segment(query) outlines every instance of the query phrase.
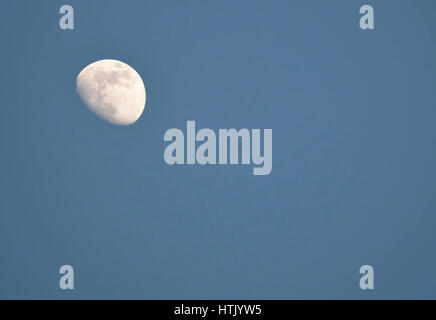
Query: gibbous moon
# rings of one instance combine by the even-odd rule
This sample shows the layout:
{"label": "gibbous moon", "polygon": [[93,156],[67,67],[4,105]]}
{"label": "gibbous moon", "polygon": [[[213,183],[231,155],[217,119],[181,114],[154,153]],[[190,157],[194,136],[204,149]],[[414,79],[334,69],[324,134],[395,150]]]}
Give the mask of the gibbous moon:
{"label": "gibbous moon", "polygon": [[128,65],[120,61],[107,59],[94,62],[83,69],[77,77],[77,92],[80,96],[82,100],[91,111],[101,118],[113,124],[120,125],[129,125],[137,121],[141,115],[144,109],[146,100],[146,91],[142,80],[138,73]]}

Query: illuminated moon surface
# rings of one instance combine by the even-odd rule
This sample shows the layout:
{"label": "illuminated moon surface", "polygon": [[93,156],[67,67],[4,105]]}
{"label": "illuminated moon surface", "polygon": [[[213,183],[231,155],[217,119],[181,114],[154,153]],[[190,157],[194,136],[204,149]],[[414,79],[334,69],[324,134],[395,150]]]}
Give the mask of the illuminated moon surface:
{"label": "illuminated moon surface", "polygon": [[146,94],[145,87],[141,78],[137,72],[128,65],[120,61],[107,59],[94,62],[83,69],[77,77],[77,92],[87,107],[91,111],[101,118],[113,124],[120,125],[129,125],[137,121],[141,115],[144,109],[146,100]]}

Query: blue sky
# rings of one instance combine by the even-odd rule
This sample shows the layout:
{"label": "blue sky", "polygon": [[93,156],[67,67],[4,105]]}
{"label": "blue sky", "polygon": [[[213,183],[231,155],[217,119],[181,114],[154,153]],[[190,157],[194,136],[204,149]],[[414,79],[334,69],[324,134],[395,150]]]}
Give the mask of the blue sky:
{"label": "blue sky", "polygon": [[[435,154],[435,57],[436,5],[434,1],[314,1],[195,0],[173,1],[15,1],[4,1],[0,15],[2,50],[0,140],[0,298],[61,299],[144,299],[239,298],[243,299],[344,298],[435,298],[436,240]],[[269,128],[273,130],[273,170],[269,176],[252,176],[252,166],[168,166],[164,160],[164,132],[169,128],[185,128],[187,120],[195,120],[198,128]],[[130,127],[117,127],[100,120],[87,110],[74,90],[76,75],[89,63],[105,58],[122,60],[137,70],[147,87],[147,106],[139,121]],[[69,3],[75,8],[75,31],[63,31],[58,27],[60,5]],[[58,268],[67,263],[75,268],[75,291],[60,291]],[[359,7],[364,4],[375,6],[375,31],[359,30]],[[359,267],[367,263],[375,268],[375,291],[359,290]]]}

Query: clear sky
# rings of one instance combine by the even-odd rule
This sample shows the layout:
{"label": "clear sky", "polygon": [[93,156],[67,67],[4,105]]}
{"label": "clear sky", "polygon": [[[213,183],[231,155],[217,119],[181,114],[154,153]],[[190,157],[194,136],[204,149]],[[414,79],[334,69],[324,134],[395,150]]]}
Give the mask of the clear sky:
{"label": "clear sky", "polygon": [[[0,298],[64,299],[119,298],[148,299],[235,298],[258,299],[325,298],[436,298],[436,168],[435,85],[436,59],[436,2],[432,0],[408,1],[307,0],[259,1],[252,0],[114,1],[36,1],[8,0],[1,3],[0,144]],[[164,160],[164,132],[171,127],[185,130],[186,120],[195,120],[198,128],[273,128],[273,170],[269,176],[252,176],[252,166],[168,166]],[[89,63],[105,58],[122,60],[139,72],[147,88],[147,107],[138,122],[128,127],[117,127],[101,120],[87,110],[74,90],[77,74]],[[359,7],[365,3],[375,6],[375,31],[362,31],[359,27]],[[75,270],[75,291],[63,291],[58,287],[60,265],[71,264]],[[59,28],[59,8],[63,4],[71,4],[75,10],[75,31],[64,31]],[[359,267],[367,263],[375,268],[375,291],[359,290]]]}

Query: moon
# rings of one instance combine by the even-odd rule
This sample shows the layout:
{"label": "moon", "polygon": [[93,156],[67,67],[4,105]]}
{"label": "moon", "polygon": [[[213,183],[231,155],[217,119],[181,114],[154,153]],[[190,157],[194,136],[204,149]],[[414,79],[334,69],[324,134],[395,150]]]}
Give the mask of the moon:
{"label": "moon", "polygon": [[146,99],[146,92],[144,84],[138,73],[131,67],[125,63],[117,60],[105,59],[90,64],[83,69],[79,74],[76,81],[76,91],[90,111],[94,113],[99,117],[115,125],[128,125],[132,124],[138,120],[144,110]]}

